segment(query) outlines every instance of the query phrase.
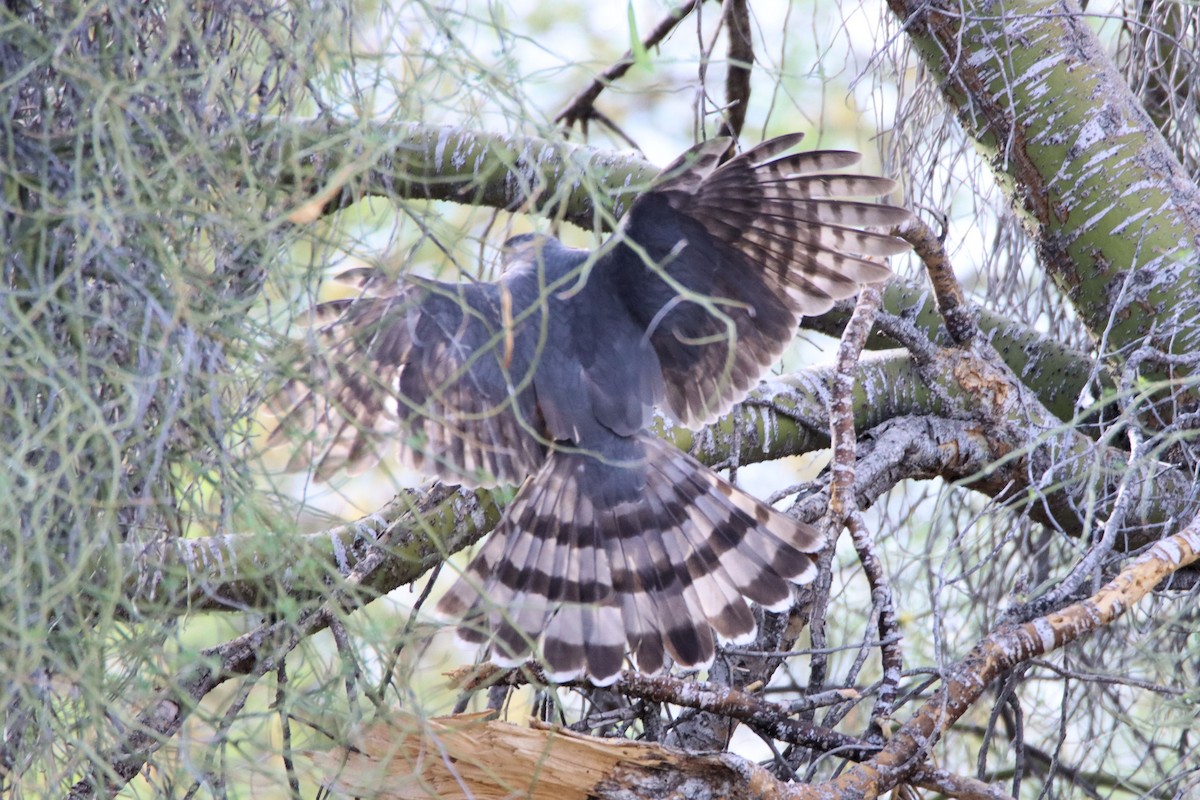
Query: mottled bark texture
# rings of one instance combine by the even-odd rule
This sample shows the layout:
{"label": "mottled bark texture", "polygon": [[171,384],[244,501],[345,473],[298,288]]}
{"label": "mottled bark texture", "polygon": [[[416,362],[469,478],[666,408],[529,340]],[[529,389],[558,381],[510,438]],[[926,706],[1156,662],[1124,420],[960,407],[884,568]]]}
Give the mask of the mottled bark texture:
{"label": "mottled bark texture", "polygon": [[[889,4],[941,86],[965,131],[975,139],[1037,240],[1042,264],[1060,285],[1106,358],[1122,361],[1134,347],[1148,346],[1161,353],[1188,355],[1200,350],[1200,189],[1191,181],[1087,24],[1074,0],[984,0],[965,6],[958,2],[890,0]],[[1191,363],[1176,366],[1176,377],[1195,374]],[[1167,376],[1156,363],[1153,377]],[[1149,327],[1147,313],[1152,313],[1157,324]]]}
{"label": "mottled bark texture", "polygon": [[[256,533],[169,539],[125,547],[124,589],[128,603],[122,611],[141,620],[184,612],[270,610],[284,598],[303,604],[319,600],[344,582],[367,556],[375,553],[383,536],[390,544],[380,564],[363,586],[381,595],[423,576],[449,554],[468,546],[494,528],[502,509],[492,491],[457,489],[439,484],[425,489],[403,491],[377,512],[359,520],[311,534]],[[92,580],[101,581],[105,577],[97,573]]]}
{"label": "mottled bark texture", "polygon": [[572,144],[556,139],[506,135],[445,126],[431,126],[408,123],[381,123],[364,130],[339,122],[319,122],[265,126],[261,133],[271,133],[273,140],[283,139],[281,182],[293,190],[288,202],[278,210],[290,221],[301,225],[344,208],[367,196],[440,200],[538,214],[599,232],[612,229],[635,197],[657,173],[659,168],[637,157]]}

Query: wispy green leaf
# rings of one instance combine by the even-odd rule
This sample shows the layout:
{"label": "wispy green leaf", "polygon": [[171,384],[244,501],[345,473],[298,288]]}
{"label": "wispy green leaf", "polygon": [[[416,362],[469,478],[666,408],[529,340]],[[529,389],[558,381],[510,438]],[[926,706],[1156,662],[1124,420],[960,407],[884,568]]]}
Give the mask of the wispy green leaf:
{"label": "wispy green leaf", "polygon": [[631,0],[627,5],[627,14],[629,27],[630,49],[636,65],[641,67],[650,68],[650,61],[649,54],[643,43],[638,30],[635,11]]}

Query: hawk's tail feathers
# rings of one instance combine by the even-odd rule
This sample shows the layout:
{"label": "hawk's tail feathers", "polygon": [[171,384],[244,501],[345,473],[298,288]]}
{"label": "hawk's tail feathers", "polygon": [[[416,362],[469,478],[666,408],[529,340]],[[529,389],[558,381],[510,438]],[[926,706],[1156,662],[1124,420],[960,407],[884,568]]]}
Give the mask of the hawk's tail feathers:
{"label": "hawk's tail feathers", "polygon": [[630,441],[639,458],[624,463],[604,462],[589,454],[556,450],[536,477],[521,489],[494,534],[437,606],[442,613],[462,620],[459,633],[467,642],[489,643],[492,660],[507,667],[521,662],[541,641],[541,657],[553,681],[562,682],[586,675],[599,686],[613,682],[618,675],[627,649],[643,672],[658,673],[670,659],[683,668],[702,668],[712,663],[716,640],[744,644],[755,636],[755,621],[746,599],[778,612],[791,603],[791,583],[806,583],[816,575],[813,554],[824,544],[818,532],[742,492],[669,444],[648,436]]}

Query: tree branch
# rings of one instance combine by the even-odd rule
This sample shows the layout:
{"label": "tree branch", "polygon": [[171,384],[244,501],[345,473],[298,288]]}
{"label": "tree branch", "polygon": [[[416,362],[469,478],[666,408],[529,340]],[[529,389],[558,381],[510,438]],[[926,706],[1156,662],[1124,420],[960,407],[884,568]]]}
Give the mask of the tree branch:
{"label": "tree branch", "polygon": [[[1020,410],[1005,439],[986,436],[979,427],[937,417],[953,414],[921,380],[908,356],[895,352],[862,360],[856,367],[853,410],[855,431],[870,435],[856,466],[859,506],[866,507],[901,480],[940,476],[1000,498],[1040,498],[1029,510],[1034,518],[1077,536],[1084,532],[1084,499],[1093,485],[1100,512],[1123,490],[1130,508],[1117,546],[1127,549],[1157,538],[1156,531],[1195,502],[1192,479],[1182,470],[1165,465],[1145,465],[1138,481],[1121,480],[1129,455],[1074,433],[1043,410],[1044,429],[1036,428],[1031,410]],[[372,549],[380,528],[403,516],[416,494],[407,492],[372,517],[308,536],[247,533],[122,545],[126,564],[124,616],[132,619],[191,610],[272,609],[283,595],[304,602],[322,597]],[[821,366],[767,381],[729,414],[698,433],[659,418],[657,432],[712,467],[730,461],[754,463],[830,447],[827,420],[833,369]],[[502,511],[491,493],[483,490],[453,495],[408,533],[404,549],[386,557],[384,568],[372,576],[370,586],[381,593],[416,579],[441,553],[454,551],[490,531]],[[944,392],[960,395],[966,390],[956,383],[952,359],[932,369]],[[826,510],[803,499],[796,512],[803,521],[816,522]],[[935,454],[913,444],[923,438],[950,449]],[[862,460],[886,457],[878,471]],[[971,376],[983,369],[959,366],[960,375]],[[967,381],[971,391],[979,391],[979,381]],[[812,496],[825,496],[814,486]]]}
{"label": "tree branch", "polygon": [[445,126],[428,126],[412,123],[360,123],[320,120],[300,124],[266,123],[253,136],[271,144],[260,146],[255,158],[280,166],[277,174],[263,177],[285,193],[274,203],[280,216],[295,224],[305,224],[342,209],[367,196],[451,201],[470,205],[536,213],[599,232],[609,230],[659,170],[638,157],[536,137],[518,137]]}
{"label": "tree branch", "polygon": [[[1093,358],[1029,327],[966,300],[967,311],[976,318],[981,329],[1012,371],[1021,377],[1044,405],[1059,419],[1075,418],[1082,397],[1088,394],[1098,395],[1115,386],[1102,369],[1098,375]],[[933,343],[948,344],[952,341],[942,326],[942,317],[936,306],[936,298],[927,286],[915,284],[895,278],[883,288],[883,312],[908,320],[913,327]],[[802,327],[836,337],[840,336],[853,308],[853,302],[843,301],[827,314],[802,320]],[[867,347],[874,350],[894,348],[899,344],[880,331],[868,338]],[[1092,385],[1098,378],[1100,385]]]}
{"label": "tree branch", "polygon": [[728,41],[727,50],[727,69],[725,87],[725,118],[721,124],[718,135],[738,139],[743,128],[751,92],[751,73],[754,62],[754,53],[748,0],[725,0],[723,7],[723,19]]}
{"label": "tree branch", "polygon": [[[831,469],[829,514],[831,531],[835,537],[844,525],[848,529],[871,590],[872,604],[876,614],[883,676],[868,725],[867,739],[873,742],[882,739],[882,723],[891,713],[903,667],[899,628],[890,584],[858,505],[855,490],[856,439],[853,415],[853,380],[861,352],[882,298],[877,287],[863,287],[855,311],[844,332],[837,356],[830,419],[833,453]],[[833,548],[837,541],[831,541],[828,546]]]}
{"label": "tree branch", "polygon": [[[944,673],[943,687],[895,734],[881,752],[867,762],[853,767],[823,788],[839,798],[873,797],[899,784],[911,767],[922,762],[938,739],[985,691],[994,680],[1015,666],[1069,644],[1111,623],[1149,593],[1162,579],[1200,558],[1200,517],[1178,533],[1161,541],[1126,566],[1117,577],[1088,599],[1022,625],[1001,625]],[[812,787],[813,791],[798,792],[797,797],[820,797],[820,787]]]}
{"label": "tree branch", "polygon": [[[943,96],[992,165],[1037,238],[1039,258],[1070,300],[1095,341],[1105,343],[1106,354],[1119,359],[1126,348],[1146,344],[1160,352],[1187,355],[1200,351],[1200,328],[1194,310],[1200,296],[1200,189],[1186,174],[1112,62],[1074,0],[1059,0],[1049,5],[1028,0],[1005,4],[1002,14],[978,13],[952,1],[889,0],[889,4],[942,88]],[[1177,370],[1159,370],[1154,376],[1195,374],[1196,364]],[[1153,309],[1158,326],[1147,326],[1146,309]]]}
{"label": "tree branch", "polygon": [[[788,708],[737,688],[721,683],[691,680],[671,675],[649,676],[627,669],[609,690],[625,696],[696,709],[740,721],[775,739],[827,752],[835,750],[849,758],[861,760],[878,750],[877,746],[839,732],[792,718]],[[490,664],[459,671],[452,679],[465,691],[473,691],[499,683],[510,686],[551,686],[538,664],[530,662],[519,670],[505,670]],[[590,684],[575,681],[561,686],[588,689]]]}
{"label": "tree branch", "polygon": [[375,547],[370,549],[337,588],[331,590],[325,603],[299,611],[295,619],[265,624],[223,644],[201,651],[194,664],[176,674],[130,725],[118,744],[91,760],[93,771],[74,785],[68,796],[71,800],[114,795],[145,767],[148,759],[176,733],[206,695],[226,681],[239,676],[260,676],[277,669],[284,656],[309,636],[325,628],[336,615],[356,609],[378,596],[377,586],[390,563],[386,551],[423,553],[414,564],[416,578],[444,558],[446,550],[426,546],[422,541],[422,520],[449,514],[455,518],[451,531],[479,531],[480,522],[466,520],[479,517],[479,510],[462,491],[438,485],[422,497],[413,492],[405,496],[412,504],[391,524],[381,528]]}

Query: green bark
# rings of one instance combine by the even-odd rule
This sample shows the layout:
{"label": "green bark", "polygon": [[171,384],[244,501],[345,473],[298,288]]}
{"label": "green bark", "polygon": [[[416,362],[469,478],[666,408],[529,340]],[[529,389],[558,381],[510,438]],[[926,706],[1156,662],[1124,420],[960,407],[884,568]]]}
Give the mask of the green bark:
{"label": "green bark", "polygon": [[1086,23],[1074,0],[958,3],[890,0],[889,4],[943,88],[943,94],[983,153],[1036,237],[1042,262],[1068,297],[1105,355],[1122,361],[1131,347],[1147,345],[1163,353],[1190,354],[1200,348],[1200,329],[1193,313],[1200,295],[1200,189],[1190,180]]}
{"label": "green bark", "polygon": [[533,136],[515,136],[444,126],[429,126],[413,123],[386,123],[358,126],[340,123],[315,122],[263,130],[261,140],[285,142],[279,161],[284,167],[277,179],[292,190],[283,214],[314,196],[325,199],[323,213],[331,213],[371,194],[397,198],[443,200],[485,207],[527,211],[566,221],[588,230],[608,231],[660,169],[634,156]]}

